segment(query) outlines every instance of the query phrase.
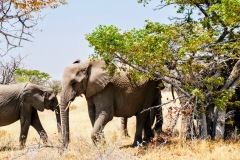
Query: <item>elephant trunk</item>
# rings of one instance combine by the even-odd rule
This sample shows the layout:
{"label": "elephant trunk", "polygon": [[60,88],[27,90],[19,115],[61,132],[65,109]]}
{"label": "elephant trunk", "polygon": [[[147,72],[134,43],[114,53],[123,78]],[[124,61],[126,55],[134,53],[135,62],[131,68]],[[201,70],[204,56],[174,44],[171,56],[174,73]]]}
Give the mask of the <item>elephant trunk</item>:
{"label": "elephant trunk", "polygon": [[68,105],[67,103],[63,103],[60,105],[61,111],[61,121],[62,127],[61,125],[62,135],[62,139],[63,147],[67,148],[68,147],[69,139],[69,110]]}
{"label": "elephant trunk", "polygon": [[61,125],[60,112],[60,108],[58,104],[55,110],[55,113],[57,122],[57,126],[58,134],[61,134]]}

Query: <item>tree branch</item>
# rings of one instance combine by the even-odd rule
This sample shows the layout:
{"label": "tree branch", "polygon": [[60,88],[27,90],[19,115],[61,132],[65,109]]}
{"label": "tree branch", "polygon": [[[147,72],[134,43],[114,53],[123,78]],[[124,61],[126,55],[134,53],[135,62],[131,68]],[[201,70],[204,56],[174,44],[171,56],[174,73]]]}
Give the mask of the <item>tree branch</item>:
{"label": "tree branch", "polygon": [[166,78],[162,77],[158,72],[151,73],[147,70],[144,68],[136,66],[130,63],[126,60],[121,57],[115,53],[116,54],[114,54],[116,58],[120,60],[120,62],[125,64],[143,73],[149,74],[153,74],[154,78],[157,80],[161,80],[165,81],[165,82],[170,84],[175,88],[188,97],[192,97],[191,96],[188,92],[185,91],[176,84],[173,82],[172,82]]}
{"label": "tree branch", "polygon": [[[234,82],[236,83],[238,83],[240,75],[240,60],[238,60],[235,64],[229,76],[226,81],[224,87],[223,85],[222,90],[224,90],[230,88],[231,86]],[[236,82],[234,81],[236,80],[238,79],[238,81]]]}
{"label": "tree branch", "polygon": [[195,6],[196,4],[197,8],[199,8],[199,10],[203,13],[205,17],[209,17],[209,16],[206,11],[202,8],[202,5],[201,7],[199,3],[195,3]]}

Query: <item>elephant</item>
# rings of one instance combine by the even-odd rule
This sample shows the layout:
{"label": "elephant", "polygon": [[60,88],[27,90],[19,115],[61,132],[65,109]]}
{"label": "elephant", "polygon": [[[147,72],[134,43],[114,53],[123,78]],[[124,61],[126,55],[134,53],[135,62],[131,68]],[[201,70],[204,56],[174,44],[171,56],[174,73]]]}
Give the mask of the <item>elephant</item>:
{"label": "elephant", "polygon": [[[160,107],[158,108],[154,108],[150,110],[150,121],[151,127],[155,132],[160,133],[162,130],[163,119],[162,116],[162,108]],[[123,136],[127,137],[131,137],[130,136],[128,132],[127,126],[128,118],[124,117],[121,117],[121,130],[123,134]],[[152,106],[157,106],[161,105],[161,93],[160,91],[160,95],[159,97],[156,101],[156,102],[153,103]],[[163,89],[163,88],[164,87],[160,88]],[[156,122],[154,121],[156,120]],[[155,122],[155,125],[154,123]]]}
{"label": "elephant", "polygon": [[[43,142],[46,143],[48,138],[46,133],[40,121],[37,111],[43,112],[45,108],[46,109],[54,111],[55,110],[57,111],[56,114],[57,121],[60,125],[60,117],[59,110],[58,101],[55,94],[53,90],[49,88],[30,83],[20,83],[18,84],[0,85],[0,126],[5,126],[13,123],[20,120],[21,129],[20,133],[19,142],[21,148],[25,146],[29,128],[30,125],[35,128]],[[58,126],[59,132],[61,127]]]}
{"label": "elephant", "polygon": [[108,71],[103,69],[105,66],[105,61],[97,59],[93,61],[89,60],[82,62],[79,60],[75,61],[64,69],[62,77],[62,88],[60,105],[62,125],[62,138],[63,146],[67,148],[69,141],[69,111],[68,104],[78,96],[84,94],[87,100],[88,112],[91,123],[93,128],[91,134],[91,138],[96,145],[99,138],[103,133],[104,126],[115,117],[123,117],[128,118],[132,116],[136,116],[136,131],[133,144],[135,146],[142,142],[142,135],[143,127],[146,132],[146,139],[153,135],[151,129],[149,111],[141,112],[145,109],[149,108],[159,97],[159,87],[162,81],[158,80],[148,80],[137,82],[131,81],[128,75],[128,72],[120,71],[119,75],[109,75]]}

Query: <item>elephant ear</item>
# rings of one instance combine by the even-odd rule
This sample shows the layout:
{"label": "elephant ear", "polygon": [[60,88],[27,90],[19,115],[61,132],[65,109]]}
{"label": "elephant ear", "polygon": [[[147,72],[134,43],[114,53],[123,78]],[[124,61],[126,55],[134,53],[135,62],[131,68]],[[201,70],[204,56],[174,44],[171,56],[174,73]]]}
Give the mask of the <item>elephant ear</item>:
{"label": "elephant ear", "polygon": [[106,66],[105,65],[104,61],[98,60],[99,61],[90,62],[90,64],[88,72],[89,76],[88,81],[86,92],[86,97],[88,98],[94,95],[103,90],[106,85],[111,81],[111,77],[108,75],[108,71],[107,70],[103,70],[102,67]]}
{"label": "elephant ear", "polygon": [[82,61],[80,59],[76,59],[73,63],[73,64],[80,63]]}
{"label": "elephant ear", "polygon": [[33,107],[39,111],[43,112],[45,108],[44,104],[44,101],[46,97],[44,96],[47,96],[47,92],[46,94],[41,88],[41,87],[38,86],[33,84],[27,84],[24,89],[23,92],[22,96],[24,103],[24,105],[29,105]]}

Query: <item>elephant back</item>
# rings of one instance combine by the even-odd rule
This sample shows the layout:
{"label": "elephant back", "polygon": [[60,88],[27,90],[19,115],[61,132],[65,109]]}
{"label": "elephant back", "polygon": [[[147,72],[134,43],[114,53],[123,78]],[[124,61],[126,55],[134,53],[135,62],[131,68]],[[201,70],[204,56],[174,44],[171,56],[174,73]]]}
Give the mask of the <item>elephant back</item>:
{"label": "elephant back", "polygon": [[118,88],[122,89],[129,93],[142,86],[148,82],[147,80],[138,82],[135,82],[132,80],[131,79],[127,72],[125,72],[121,71],[119,75],[114,75],[111,80],[111,84],[112,82],[114,86]]}

